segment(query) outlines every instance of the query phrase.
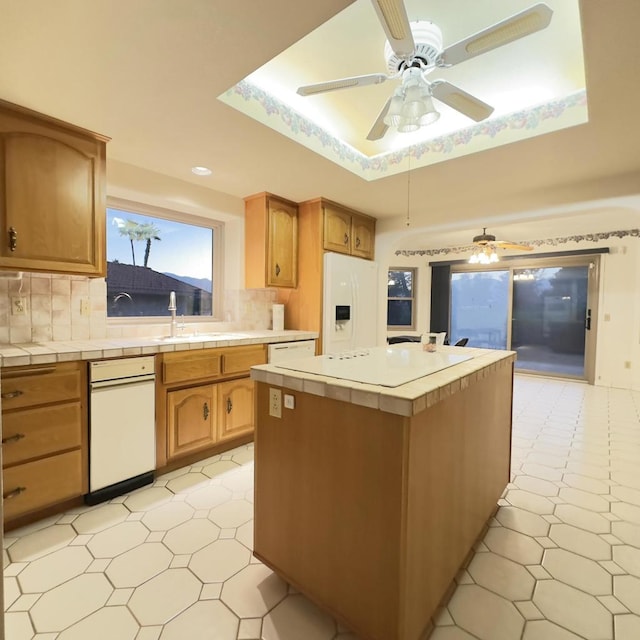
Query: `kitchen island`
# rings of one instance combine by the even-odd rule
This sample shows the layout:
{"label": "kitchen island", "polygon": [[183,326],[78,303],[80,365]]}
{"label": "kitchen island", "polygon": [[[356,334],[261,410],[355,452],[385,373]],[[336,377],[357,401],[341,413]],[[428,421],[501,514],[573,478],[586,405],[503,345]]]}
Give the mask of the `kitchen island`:
{"label": "kitchen island", "polygon": [[[365,640],[420,640],[430,632],[432,615],[450,590],[454,578],[490,518],[509,479],[514,352],[442,347],[437,354],[470,358],[395,387],[364,383],[339,377],[340,363],[329,362],[322,375],[314,372],[324,355],[290,369],[267,364],[252,368],[252,378],[258,382],[255,471],[254,555]],[[362,358],[362,369],[371,371],[374,360],[408,358],[416,376],[432,354],[420,351],[420,344],[375,349]]]}

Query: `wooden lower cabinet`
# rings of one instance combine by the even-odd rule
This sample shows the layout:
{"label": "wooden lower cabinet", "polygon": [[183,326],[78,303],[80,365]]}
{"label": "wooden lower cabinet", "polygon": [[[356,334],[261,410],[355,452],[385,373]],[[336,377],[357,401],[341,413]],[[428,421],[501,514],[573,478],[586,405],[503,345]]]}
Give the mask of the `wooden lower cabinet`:
{"label": "wooden lower cabinet", "polygon": [[45,509],[51,512],[70,500],[79,499],[88,491],[87,399],[86,362],[68,362],[41,366],[9,367],[2,369],[2,425],[4,524],[9,529],[39,518]]}
{"label": "wooden lower cabinet", "polygon": [[254,392],[255,384],[249,377],[218,384],[218,440],[222,441],[252,432],[254,428]]}
{"label": "wooden lower cabinet", "polygon": [[204,385],[196,387],[173,391],[167,394],[168,457],[171,458],[210,446],[216,442],[217,430],[217,418],[216,407],[217,389],[216,385]]}
{"label": "wooden lower cabinet", "polygon": [[77,450],[44,458],[5,469],[3,473],[4,518],[8,520],[36,510],[44,506],[54,504],[77,496],[82,493],[83,479],[84,474],[81,450]]}
{"label": "wooden lower cabinet", "polygon": [[157,362],[158,382],[156,397],[156,465],[158,469],[168,470],[220,452],[251,440],[254,427],[254,382],[248,378],[251,366],[266,363],[266,345],[258,344],[233,347],[206,349],[195,352],[174,352],[160,355]]}

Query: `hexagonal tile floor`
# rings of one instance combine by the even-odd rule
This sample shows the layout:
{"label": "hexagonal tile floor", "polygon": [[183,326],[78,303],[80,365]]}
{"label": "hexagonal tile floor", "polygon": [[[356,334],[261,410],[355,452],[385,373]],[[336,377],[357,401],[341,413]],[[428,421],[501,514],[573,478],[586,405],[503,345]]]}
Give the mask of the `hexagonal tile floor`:
{"label": "hexagonal tile floor", "polygon": [[[354,636],[252,557],[253,447],[249,444],[158,478],[153,485],[94,507],[80,508],[5,535],[5,616],[7,640],[356,640]],[[431,640],[632,640],[640,639],[640,393],[595,387],[579,383],[518,375],[515,382],[513,417],[512,477],[485,534],[468,566],[460,571],[450,601],[436,614]]]}

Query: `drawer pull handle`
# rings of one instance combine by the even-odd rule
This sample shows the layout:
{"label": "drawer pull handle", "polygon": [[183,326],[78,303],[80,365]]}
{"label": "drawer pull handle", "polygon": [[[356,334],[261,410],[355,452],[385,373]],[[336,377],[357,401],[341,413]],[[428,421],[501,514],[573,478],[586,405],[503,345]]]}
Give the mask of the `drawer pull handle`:
{"label": "drawer pull handle", "polygon": [[23,395],[24,392],[20,390],[17,390],[13,391],[4,393],[1,395],[2,399],[11,399],[16,398],[22,395]]}
{"label": "drawer pull handle", "polygon": [[355,244],[356,248],[359,248],[361,243],[360,239],[361,238],[357,237],[356,238]]}
{"label": "drawer pull handle", "polygon": [[230,398],[228,398],[226,402],[226,408],[227,414],[230,414],[232,410],[233,406],[232,402]]}
{"label": "drawer pull handle", "polygon": [[3,495],[3,500],[8,500],[17,497],[22,493],[26,491],[26,487],[17,487],[17,488]]}
{"label": "drawer pull handle", "polygon": [[9,247],[11,252],[15,251],[17,247],[17,232],[14,227],[10,227],[8,232],[9,238]]}
{"label": "drawer pull handle", "polygon": [[345,232],[344,237],[344,244],[347,245],[349,241],[349,238],[347,234]]}
{"label": "drawer pull handle", "polygon": [[281,270],[278,263],[276,263],[275,267],[275,271],[276,277],[280,275]]}
{"label": "drawer pull handle", "polygon": [[209,415],[209,408],[207,403],[206,401],[203,405],[203,419],[206,421]]}
{"label": "drawer pull handle", "polygon": [[25,437],[25,435],[21,433],[16,433],[15,435],[9,436],[5,438],[2,438],[2,444],[5,444],[17,442]]}

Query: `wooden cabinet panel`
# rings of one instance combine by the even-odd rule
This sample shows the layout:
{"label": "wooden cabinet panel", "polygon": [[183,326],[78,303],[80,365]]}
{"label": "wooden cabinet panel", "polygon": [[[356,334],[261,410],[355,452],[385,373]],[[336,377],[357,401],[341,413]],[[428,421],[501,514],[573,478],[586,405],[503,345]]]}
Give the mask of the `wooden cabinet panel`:
{"label": "wooden cabinet panel", "polygon": [[65,450],[82,447],[82,408],[80,402],[73,402],[50,407],[42,407],[7,413],[3,417],[2,431],[3,455],[3,466],[8,466],[31,459],[50,455]]}
{"label": "wooden cabinet panel", "polygon": [[324,241],[323,245],[325,250],[349,254],[351,243],[351,214],[332,205],[324,205]]}
{"label": "wooden cabinet panel", "polygon": [[215,443],[217,434],[216,425],[216,406],[217,390],[215,385],[204,385],[185,389],[167,392],[167,418],[168,458],[178,456],[210,445]]}
{"label": "wooden cabinet panel", "polygon": [[85,490],[85,474],[81,450],[76,450],[4,469],[3,480],[4,518],[8,520],[82,494]]}
{"label": "wooden cabinet panel", "polygon": [[61,363],[56,365],[15,369],[4,369],[2,373],[2,410],[7,411],[19,408],[78,399],[82,394],[82,375],[77,363]]}
{"label": "wooden cabinet panel", "polygon": [[375,237],[375,220],[371,218],[367,218],[353,215],[352,219],[351,254],[358,257],[362,257],[368,259],[373,259],[374,255]]}
{"label": "wooden cabinet panel", "polygon": [[254,391],[255,385],[253,381],[247,378],[218,383],[218,440],[223,440],[252,432],[254,428]]}
{"label": "wooden cabinet panel", "polygon": [[267,264],[267,286],[295,287],[297,283],[297,206],[288,203],[274,198],[269,198],[268,208],[269,228]]}
{"label": "wooden cabinet panel", "polygon": [[297,286],[298,240],[298,209],[296,204],[268,193],[262,193],[245,198],[245,287],[250,288],[263,288],[268,286],[292,288]]}
{"label": "wooden cabinet panel", "polygon": [[170,384],[185,381],[191,381],[218,376],[221,372],[222,359],[222,355],[219,350],[207,350],[192,352],[175,352],[165,354],[163,358],[162,373],[162,379],[165,384]]}
{"label": "wooden cabinet panel", "polygon": [[249,373],[250,367],[256,365],[266,363],[266,349],[264,345],[251,345],[249,346],[242,346],[236,347],[224,353],[223,358],[223,374]]}
{"label": "wooden cabinet panel", "polygon": [[105,254],[105,149],[107,138],[19,107],[0,101],[0,179],[3,187],[0,191],[0,267],[22,270],[73,273],[88,275],[104,275],[106,269]]}

